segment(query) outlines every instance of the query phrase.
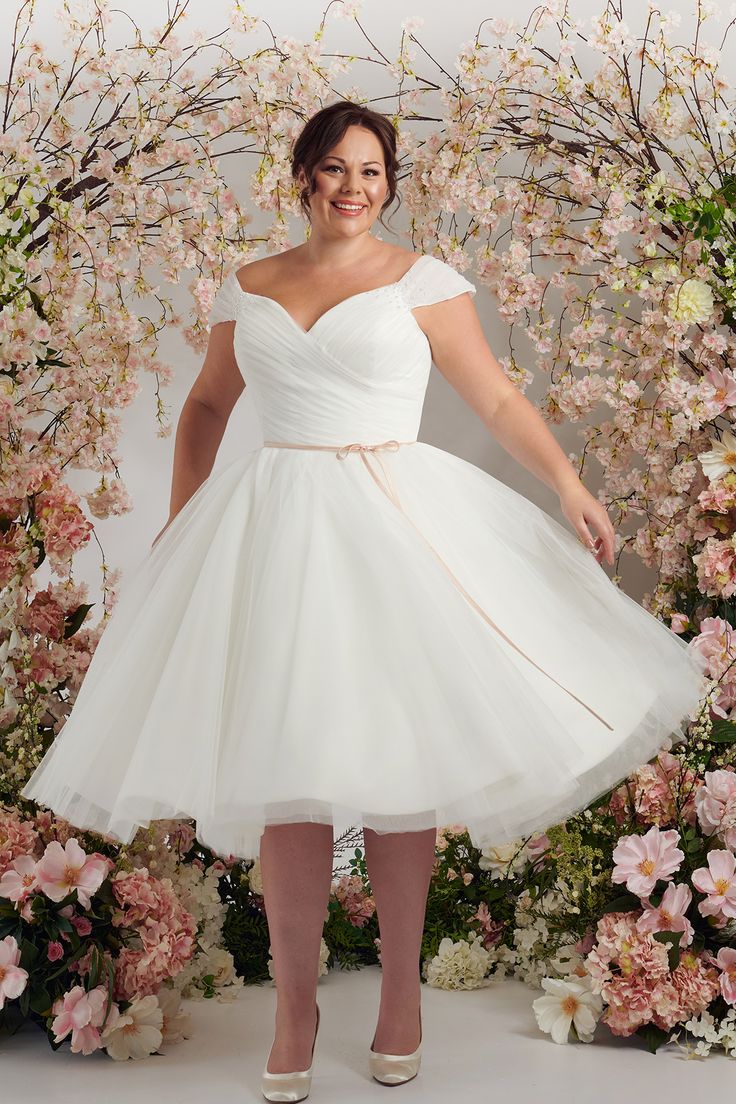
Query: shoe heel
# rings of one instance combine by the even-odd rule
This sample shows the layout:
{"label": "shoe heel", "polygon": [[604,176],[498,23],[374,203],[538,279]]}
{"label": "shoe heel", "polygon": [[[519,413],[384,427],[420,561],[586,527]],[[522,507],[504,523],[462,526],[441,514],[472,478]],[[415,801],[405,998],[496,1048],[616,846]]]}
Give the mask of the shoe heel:
{"label": "shoe heel", "polygon": [[320,1018],[319,1006],[317,1004],[317,1019],[314,1039],[312,1047],[312,1062],[307,1070],[282,1073],[272,1073],[267,1070],[268,1059],[262,1075],[262,1092],[267,1100],[284,1104],[294,1104],[305,1099],[310,1093],[313,1068],[313,1059]]}
{"label": "shoe heel", "polygon": [[419,1071],[421,1061],[422,1039],[421,1012],[420,1010],[420,1040],[419,1045],[413,1053],[405,1055],[385,1054],[374,1051],[372,1042],[369,1052],[369,1066],[373,1078],[383,1084],[388,1085],[396,1085],[404,1083],[416,1077]]}

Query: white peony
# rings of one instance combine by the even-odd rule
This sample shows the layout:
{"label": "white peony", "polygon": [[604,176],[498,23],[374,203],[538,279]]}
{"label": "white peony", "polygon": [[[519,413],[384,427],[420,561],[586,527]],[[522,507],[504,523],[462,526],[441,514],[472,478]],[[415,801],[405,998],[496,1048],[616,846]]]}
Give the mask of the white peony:
{"label": "white peony", "polygon": [[134,1000],[126,1011],[121,1013],[101,1034],[102,1042],[109,1056],[116,1060],[139,1059],[144,1058],[157,1051],[161,1045],[163,1036],[163,1011],[155,994]]}
{"label": "white peony", "polygon": [[714,302],[711,287],[703,281],[696,278],[687,279],[670,293],[667,300],[667,310],[671,319],[684,321],[690,323],[704,323],[710,320],[713,312]]}
{"label": "white peony", "polygon": [[424,973],[427,983],[435,987],[448,990],[474,989],[490,985],[493,979],[485,976],[491,963],[491,956],[482,943],[478,932],[470,932],[468,940],[461,939],[454,943],[450,937],[443,938],[439,945],[437,955],[425,962]]}
{"label": "white peony", "polygon": [[564,979],[545,977],[540,981],[547,994],[534,1000],[532,1006],[538,1025],[542,1031],[551,1034],[553,1041],[560,1044],[569,1042],[571,1024],[582,1042],[591,1042],[603,1008],[602,996],[591,991],[591,978],[588,974]]}
{"label": "white peony", "polygon": [[710,482],[715,482],[731,471],[736,471],[736,437],[732,431],[725,429],[722,434],[721,440],[711,439],[712,448],[697,455],[703,470]]}

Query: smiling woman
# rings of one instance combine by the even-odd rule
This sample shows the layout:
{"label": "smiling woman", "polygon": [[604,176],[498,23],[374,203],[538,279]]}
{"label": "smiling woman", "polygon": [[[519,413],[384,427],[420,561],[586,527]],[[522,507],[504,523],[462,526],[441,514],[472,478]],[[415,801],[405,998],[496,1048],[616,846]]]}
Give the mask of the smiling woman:
{"label": "smiling woman", "polygon": [[[23,791],[75,824],[128,840],[152,818],[193,816],[200,841],[222,853],[260,859],[278,1000],[276,1037],[262,1080],[267,1099],[303,1099],[310,1082],[320,942],[332,877],[333,833],[363,825],[367,870],[379,915],[383,977],[389,988],[369,1057],[374,1078],[393,1084],[417,1076],[421,1042],[419,954],[438,826],[463,824],[476,847],[498,845],[541,830],[580,810],[673,741],[702,694],[705,660],[610,581],[598,559],[613,553],[613,532],[604,508],[583,486],[538,412],[510,383],[485,341],[473,300],[476,286],[443,260],[381,243],[369,232],[395,194],[395,133],[389,120],[359,105],[338,102],[309,120],[293,151],[310,225],[306,242],[228,274],[214,302],[207,359],[191,393],[207,399],[197,418],[179,423],[174,487],[190,480],[189,459],[207,452],[196,471],[209,467],[238,389],[246,379],[263,429],[263,444],[203,479],[177,511],[137,572],[125,582],[65,727]],[[557,490],[575,534],[493,476],[417,437],[433,360],[504,445]]]}

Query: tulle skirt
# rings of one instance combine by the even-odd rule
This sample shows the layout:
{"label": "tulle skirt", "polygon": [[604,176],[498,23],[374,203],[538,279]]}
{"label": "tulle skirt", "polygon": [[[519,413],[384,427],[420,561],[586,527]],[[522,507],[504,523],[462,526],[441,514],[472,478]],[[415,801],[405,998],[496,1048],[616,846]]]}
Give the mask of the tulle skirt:
{"label": "tulle skirt", "polygon": [[333,824],[336,835],[355,825],[389,833],[463,823],[477,846],[496,845],[544,829],[579,811],[657,753],[681,739],[705,691],[705,661],[694,649],[616,586],[572,531],[495,477],[434,446],[418,442],[381,456],[402,505],[393,502],[354,455],[338,464],[334,452],[261,447],[215,470],[125,579],[69,717],[22,792],[72,823],[126,842],[157,818],[195,818],[198,840],[221,855],[256,858],[265,824],[309,821]]}

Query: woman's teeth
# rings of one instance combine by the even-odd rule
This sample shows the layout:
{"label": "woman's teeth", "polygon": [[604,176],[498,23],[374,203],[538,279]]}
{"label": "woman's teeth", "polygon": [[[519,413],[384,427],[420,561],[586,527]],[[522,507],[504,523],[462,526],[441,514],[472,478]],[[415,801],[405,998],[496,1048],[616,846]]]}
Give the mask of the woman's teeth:
{"label": "woman's teeth", "polygon": [[355,216],[363,211],[365,205],[342,204],[334,201],[333,200],[331,205],[345,215],[351,215]]}

